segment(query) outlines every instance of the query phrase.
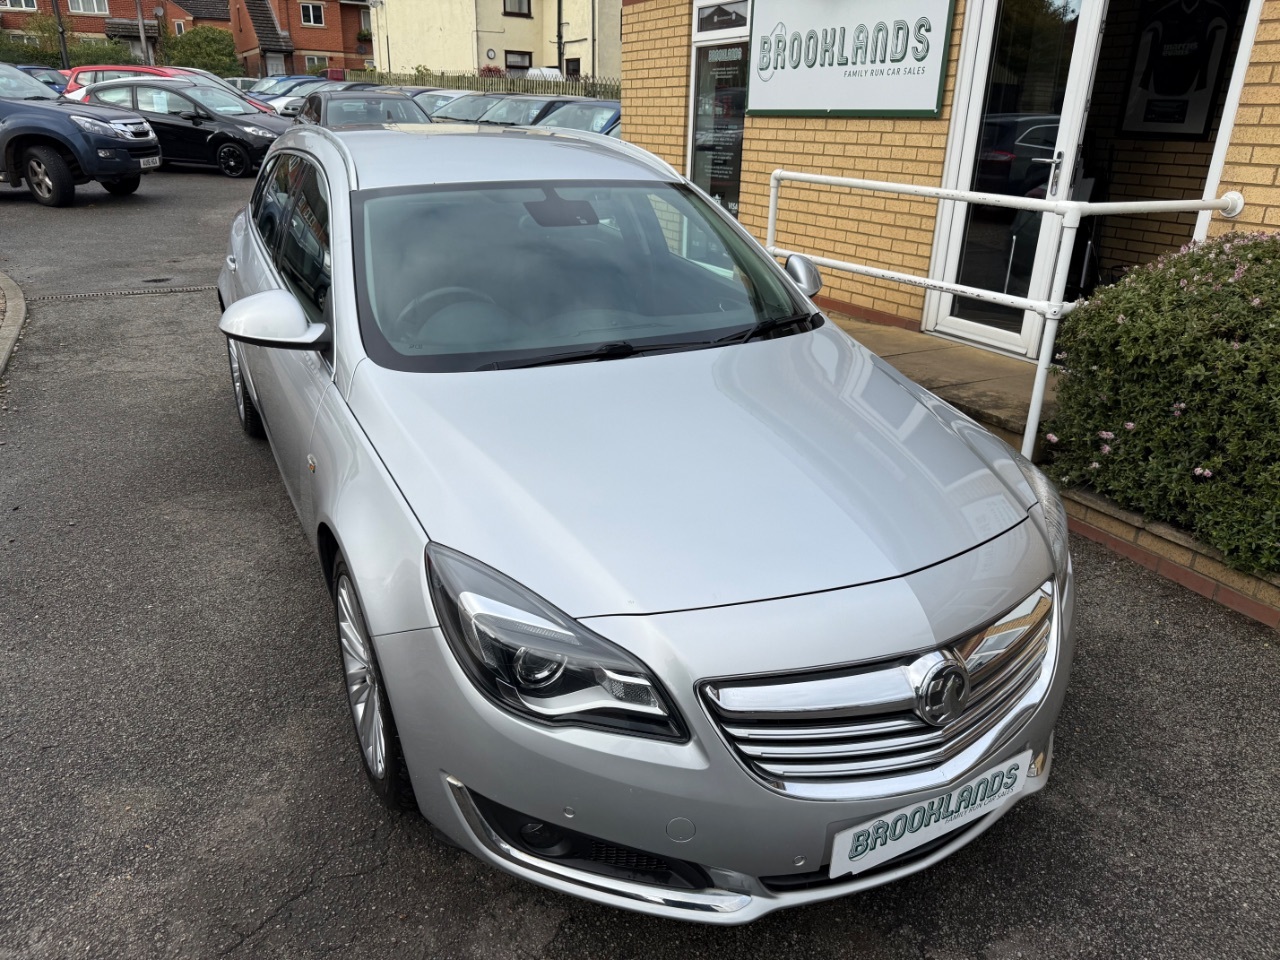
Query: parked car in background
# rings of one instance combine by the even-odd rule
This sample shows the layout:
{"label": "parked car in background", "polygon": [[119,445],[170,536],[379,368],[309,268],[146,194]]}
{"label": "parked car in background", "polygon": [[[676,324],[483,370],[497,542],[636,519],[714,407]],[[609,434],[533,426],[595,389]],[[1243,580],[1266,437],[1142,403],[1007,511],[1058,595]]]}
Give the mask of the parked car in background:
{"label": "parked car in background", "polygon": [[984,119],[977,163],[976,189],[985,192],[1023,196],[1048,181],[1052,166],[1048,161],[1052,159],[1058,135],[1060,115],[993,114]]}
{"label": "parked car in background", "polygon": [[65,93],[71,94],[83,87],[106,80],[148,76],[153,77],[181,77],[187,72],[181,68],[139,65],[92,65],[75,67],[69,71]]}
{"label": "parked car in background", "polygon": [[477,91],[454,89],[442,89],[424,93],[411,94],[413,98],[430,116],[445,105],[461,97],[474,95]]}
{"label": "parked car in background", "polygon": [[269,93],[288,83],[315,80],[319,78],[309,74],[301,75],[281,75],[264,77],[255,82],[250,88],[250,93]]}
{"label": "parked car in background", "polygon": [[[251,106],[255,110],[268,114],[274,114],[272,107],[262,101],[249,96],[210,73],[189,68],[174,69],[172,75],[165,79],[185,80],[200,86],[221,90]],[[147,75],[131,74],[125,77],[95,81],[65,95],[71,99],[81,101],[85,99],[89,88],[123,80],[136,79]]]}
{"label": "parked car in background", "polygon": [[71,104],[39,80],[7,64],[0,64],[0,181],[16,188],[25,182],[36,201],[47,206],[62,207],[73,203],[76,185],[97,181],[111,194],[124,195],[138,190],[142,175],[161,165],[160,147],[153,129],[137,113],[112,107]]}
{"label": "parked car in background", "polygon": [[243,98],[264,112],[269,112],[272,108],[261,99],[247,94],[246,92],[210,71],[190,66],[181,68],[185,76],[198,83],[202,83],[220,88],[232,94]]}
{"label": "parked car in background", "polygon": [[532,125],[568,104],[582,99],[574,97],[555,97],[532,95],[512,95],[504,98],[476,119],[481,123],[509,126],[514,125]]}
{"label": "parked car in background", "polygon": [[475,122],[482,115],[507,96],[502,94],[482,94],[472,90],[451,100],[430,114],[433,120],[449,122]]}
{"label": "parked car in background", "polygon": [[387,85],[381,85],[376,89],[403,93],[412,97],[420,95],[418,94],[439,92],[441,88],[425,86],[409,86]]}
{"label": "parked car in background", "polygon": [[37,65],[21,65],[16,65],[17,69],[44,83],[57,93],[62,93],[66,90],[67,78],[61,71],[48,67]]}
{"label": "parked car in background", "polygon": [[612,136],[621,124],[621,105],[619,101],[585,100],[565,104],[558,109],[544,116],[535,122],[535,126],[552,128],[575,129]]}
{"label": "parked car in background", "polygon": [[269,113],[262,113],[236,96],[183,79],[154,78],[117,81],[93,86],[88,93],[88,102],[135,109],[155,128],[165,161],[214,165],[227,177],[242,177],[253,173],[276,137],[289,127],[289,121]]}
{"label": "parked car in background", "polygon": [[258,81],[258,78],[242,77],[230,77],[225,79],[227,83],[235,87],[242,92],[249,92]]}
{"label": "parked car in background", "polygon": [[412,99],[401,93],[376,91],[342,90],[330,92],[320,92],[309,94],[294,123],[317,125],[332,128],[366,125],[412,123],[431,123],[430,118]]}
{"label": "parked car in background", "polygon": [[[497,868],[564,893],[664,917],[730,924],[899,880],[974,842],[1019,802],[1046,787],[1073,655],[1074,592],[1065,509],[1048,478],[1009,446],[851,339],[812,302],[822,285],[814,263],[793,255],[782,268],[744,228],[665,162],[629,144],[579,132],[439,124],[408,131],[296,128],[276,141],[249,206],[234,219],[218,284],[235,407],[247,433],[264,432],[333,599],[341,674],[361,763],[372,790],[391,809],[418,809],[451,841]],[[947,882],[981,882],[985,870],[1034,875],[1046,868],[1040,850],[996,830]]]}
{"label": "parked car in background", "polygon": [[297,114],[306,95],[327,85],[330,82],[319,78],[315,78],[310,82],[305,82],[294,85],[286,93],[278,94],[260,94],[271,109],[280,115],[291,117]]}

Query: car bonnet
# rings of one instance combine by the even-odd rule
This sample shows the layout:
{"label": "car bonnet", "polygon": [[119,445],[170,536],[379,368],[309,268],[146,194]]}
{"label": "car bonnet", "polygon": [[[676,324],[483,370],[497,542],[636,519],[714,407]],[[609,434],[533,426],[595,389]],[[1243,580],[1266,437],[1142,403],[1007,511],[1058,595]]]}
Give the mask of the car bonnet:
{"label": "car bonnet", "polygon": [[722,348],[530,369],[460,373],[407,373],[361,362],[349,390],[350,407],[430,537],[495,567],[575,617],[663,612],[792,596],[895,578],[946,560],[1000,535],[1026,519],[1026,507],[959,431],[926,405],[873,355],[828,324],[810,333]]}

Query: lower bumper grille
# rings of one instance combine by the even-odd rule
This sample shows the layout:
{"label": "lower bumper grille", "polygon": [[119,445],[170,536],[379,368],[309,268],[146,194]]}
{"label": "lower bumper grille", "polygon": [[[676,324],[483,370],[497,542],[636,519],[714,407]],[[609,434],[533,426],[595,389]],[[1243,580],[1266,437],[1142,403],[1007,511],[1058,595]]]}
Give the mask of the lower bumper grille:
{"label": "lower bumper grille", "polygon": [[136,159],[140,159],[159,156],[160,152],[158,145],[153,144],[149,146],[131,146],[126,148],[130,157]]}
{"label": "lower bumper grille", "polygon": [[[991,625],[949,645],[940,653],[812,675],[763,680],[717,682],[703,687],[704,701],[729,743],[752,772],[770,783],[849,783],[931,770],[964,753],[992,732],[1017,720],[1027,706],[1023,702],[1039,682],[1054,646],[1052,584],[1048,582]],[[918,663],[927,658],[954,663],[968,680],[963,710],[942,727],[927,723],[918,710]]]}

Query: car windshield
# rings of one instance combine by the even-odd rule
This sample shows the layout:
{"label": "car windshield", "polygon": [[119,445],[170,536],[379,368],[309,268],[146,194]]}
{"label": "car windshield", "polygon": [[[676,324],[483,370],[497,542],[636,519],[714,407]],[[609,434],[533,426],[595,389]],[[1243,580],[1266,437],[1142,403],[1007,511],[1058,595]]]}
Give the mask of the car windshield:
{"label": "car windshield", "polygon": [[539,127],[553,127],[573,129],[599,133],[607,129],[619,112],[619,103],[572,103],[562,106],[537,123]]}
{"label": "car windshield", "polygon": [[333,128],[369,124],[398,123],[427,123],[430,119],[410,98],[400,96],[366,97],[346,97],[332,99],[328,105],[325,125]]}
{"label": "car windshield", "polygon": [[427,114],[433,114],[443,106],[458,98],[457,94],[422,93],[412,97]]}
{"label": "car windshield", "polygon": [[289,78],[269,77],[260,80],[250,88],[251,92],[269,93],[289,82]]}
{"label": "car windshield", "polygon": [[234,116],[257,115],[259,111],[238,97],[215,88],[194,86],[183,91],[186,95],[195,100],[211,112],[217,115],[230,115]]}
{"label": "car windshield", "polygon": [[511,98],[500,101],[479,117],[480,122],[507,125],[526,125],[532,122],[543,108],[549,103],[551,99]]}
{"label": "car windshield", "polygon": [[0,64],[0,99],[15,100],[59,100],[59,95],[44,83],[7,64]]}
{"label": "car windshield", "polygon": [[807,309],[763,255],[698,194],[681,185],[659,182],[550,182],[395,188],[357,192],[353,196],[360,319],[365,346],[374,361],[395,369],[426,372],[459,371],[566,361],[595,350],[621,357],[651,350],[696,349],[741,339],[763,322],[810,318]]}
{"label": "car windshield", "polygon": [[502,98],[485,96],[464,96],[456,99],[442,107],[432,114],[433,118],[468,122],[476,120]]}

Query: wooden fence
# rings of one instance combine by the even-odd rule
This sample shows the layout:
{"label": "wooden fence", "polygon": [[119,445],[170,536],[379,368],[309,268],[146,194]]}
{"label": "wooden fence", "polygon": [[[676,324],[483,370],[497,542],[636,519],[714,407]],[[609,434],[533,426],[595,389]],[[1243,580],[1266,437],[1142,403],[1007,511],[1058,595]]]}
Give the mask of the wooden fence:
{"label": "wooden fence", "polygon": [[448,89],[464,89],[491,92],[549,95],[573,95],[616,100],[621,98],[621,78],[587,77],[565,79],[533,78],[508,75],[489,75],[476,72],[437,72],[422,70],[411,73],[387,73],[370,70],[361,71],[346,70],[347,80],[359,80],[399,86],[427,86]]}

